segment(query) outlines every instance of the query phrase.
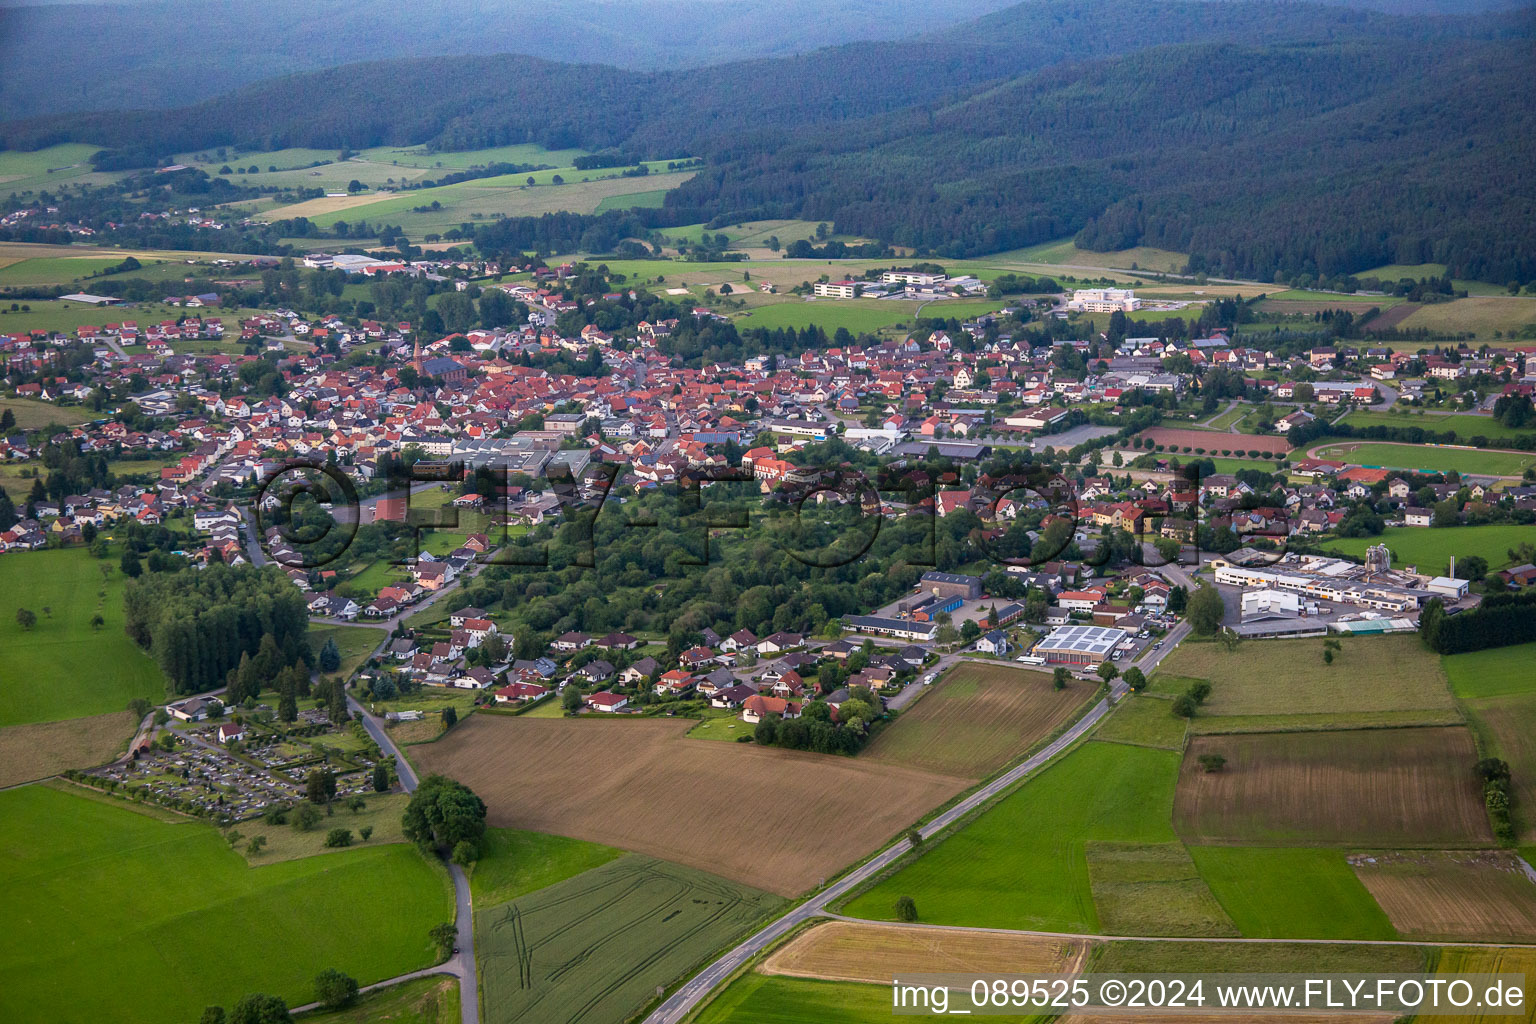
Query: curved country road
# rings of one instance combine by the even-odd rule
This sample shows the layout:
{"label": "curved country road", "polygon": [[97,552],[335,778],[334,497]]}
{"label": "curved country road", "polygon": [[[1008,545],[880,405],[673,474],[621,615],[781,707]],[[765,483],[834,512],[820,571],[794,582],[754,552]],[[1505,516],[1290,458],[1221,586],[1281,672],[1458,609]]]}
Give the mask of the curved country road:
{"label": "curved country road", "polygon": [[[687,981],[646,1018],[646,1024],[677,1024],[709,993],[749,961],[807,920],[828,916],[825,907],[875,875],[905,854],[909,848],[907,842],[899,840],[753,935]],[[1032,774],[1089,732],[1110,709],[1110,702],[1106,698],[1056,740],[1008,772],[985,785],[920,828],[926,840]],[[1123,684],[1117,680],[1111,693],[1115,697],[1127,691]]]}
{"label": "curved country road", "polygon": [[[474,950],[473,913],[469,880],[463,869],[454,863],[446,862],[454,885],[458,952],[444,964],[383,981],[368,988],[380,988],[399,982],[433,974],[450,974],[460,979],[461,1024],[479,1024],[478,986]],[[348,704],[381,749],[395,757],[398,775],[403,789],[409,794],[417,788],[418,780],[413,768],[393,742],[382,723],[348,693]]]}

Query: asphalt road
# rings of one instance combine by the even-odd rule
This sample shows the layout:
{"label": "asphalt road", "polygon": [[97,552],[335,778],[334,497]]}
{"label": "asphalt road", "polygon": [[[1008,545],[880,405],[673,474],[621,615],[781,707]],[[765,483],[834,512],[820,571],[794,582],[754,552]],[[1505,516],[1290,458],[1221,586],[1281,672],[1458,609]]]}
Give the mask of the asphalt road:
{"label": "asphalt road", "polygon": [[[907,842],[899,841],[850,871],[846,875],[755,934],[695,975],[647,1017],[646,1024],[677,1024],[705,996],[728,977],[795,928],[814,918],[826,916],[826,907],[900,858],[908,850]],[[920,828],[920,832],[927,840],[1041,768],[1091,730],[1110,709],[1110,700],[1103,700],[1055,741],[1013,769],[985,785]],[[1111,694],[1116,697],[1126,692],[1123,684],[1117,681]]]}
{"label": "asphalt road", "polygon": [[[432,974],[448,974],[459,978],[462,1024],[479,1024],[478,990],[474,946],[472,898],[468,878],[461,867],[445,861],[454,885],[458,952],[443,964],[383,981],[369,988],[381,987]],[[396,771],[405,792],[410,793],[417,789],[418,779],[413,768],[393,742],[383,724],[349,694],[347,702],[379,747],[396,758]]]}

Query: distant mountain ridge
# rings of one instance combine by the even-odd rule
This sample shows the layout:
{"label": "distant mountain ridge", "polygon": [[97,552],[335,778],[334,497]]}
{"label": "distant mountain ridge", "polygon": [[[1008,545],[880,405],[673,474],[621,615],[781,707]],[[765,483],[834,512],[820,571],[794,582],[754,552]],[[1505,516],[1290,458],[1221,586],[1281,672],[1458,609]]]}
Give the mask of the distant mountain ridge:
{"label": "distant mountain ridge", "polygon": [[512,56],[388,60],[272,79],[184,109],[40,117],[0,127],[10,149],[81,140],[115,148],[127,166],[209,146],[354,148],[390,143],[465,149],[524,142],[614,150],[627,159],[703,156],[706,168],[648,215],[654,223],[789,217],[834,221],[840,230],[951,256],[997,251],[1075,233],[1083,246],[1106,249],[1142,244],[1190,252],[1196,267],[1249,276],[1349,273],[1384,263],[1444,262],[1459,276],[1488,280],[1536,280],[1536,182],[1522,172],[1536,162],[1536,87],[1530,74],[1532,10],[1462,19],[1401,17],[1317,4],[1123,0],[1029,0],[1006,10],[911,41],[853,43],[796,55],[653,73]]}

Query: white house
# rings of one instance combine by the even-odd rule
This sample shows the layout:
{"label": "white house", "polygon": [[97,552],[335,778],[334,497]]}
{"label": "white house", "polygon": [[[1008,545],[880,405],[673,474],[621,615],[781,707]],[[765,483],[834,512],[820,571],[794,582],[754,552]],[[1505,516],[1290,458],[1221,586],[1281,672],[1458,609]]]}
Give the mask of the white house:
{"label": "white house", "polygon": [[1009,648],[1006,636],[1001,630],[994,630],[981,637],[976,644],[977,650],[990,654],[1001,655],[1006,654]]}

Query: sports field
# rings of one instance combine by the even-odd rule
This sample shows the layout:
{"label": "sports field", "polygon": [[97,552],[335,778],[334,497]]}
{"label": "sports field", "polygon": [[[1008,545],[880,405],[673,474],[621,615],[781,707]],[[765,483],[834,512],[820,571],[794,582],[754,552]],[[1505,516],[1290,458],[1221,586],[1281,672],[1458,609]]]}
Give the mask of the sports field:
{"label": "sports field", "polygon": [[862,756],[944,774],[981,779],[999,770],[1055,731],[1097,692],[1081,680],[1060,691],[1053,689],[1052,676],[1004,664],[963,661],[952,669],[871,743]]}
{"label": "sports field", "polygon": [[1416,565],[1420,571],[1442,574],[1448,570],[1450,557],[1461,559],[1474,555],[1484,557],[1492,569],[1510,565],[1509,550],[1522,542],[1530,542],[1536,533],[1531,526],[1516,524],[1488,524],[1475,526],[1435,527],[1389,527],[1378,537],[1342,538],[1326,542],[1328,549],[1363,559],[1366,548],[1384,542],[1392,553],[1394,567]]}
{"label": "sports field", "polygon": [[623,1021],[646,1005],[655,994],[782,906],[780,898],[720,878],[646,857],[627,856],[476,915],[476,936],[485,1024],[540,1023],[552,1021]]}
{"label": "sports field", "polygon": [[688,741],[684,735],[693,722],[685,719],[553,719],[476,715],[439,741],[412,750],[422,771],[448,774],[470,785],[489,805],[491,825],[565,835],[664,858],[784,895],[799,893],[870,852],[967,785],[965,780],[887,764],[748,745]]}
{"label": "sports field", "polygon": [[849,901],[842,911],[851,916],[881,920],[894,920],[893,904],[900,896],[912,896],[923,923],[1062,931],[1096,932],[1101,927],[1089,875],[1087,844],[1094,840],[1149,844],[1175,841],[1167,810],[1172,802],[1179,758],[1175,752],[1091,740],[1048,768],[905,867]]}
{"label": "sports field", "polygon": [[[1351,715],[1395,711],[1399,720],[1439,722],[1458,720],[1439,657],[1425,649],[1416,634],[1341,639],[1342,648],[1331,665],[1323,661],[1323,638],[1248,641],[1232,651],[1217,643],[1183,643],[1159,667],[1172,676],[1209,680],[1213,692],[1201,709],[1201,717],[1288,716],[1298,720],[1295,727],[1327,728],[1331,723],[1349,724]],[[1183,693],[1187,682],[1169,683],[1161,674],[1153,679],[1152,692]],[[1199,723],[1217,730],[1223,723]],[[1425,712],[1421,717],[1406,712]]]}
{"label": "sports field", "polygon": [[[133,697],[164,701],[166,694],[164,679],[156,663],[123,633],[123,591],[125,579],[117,567],[117,557],[97,561],[82,547],[18,553],[0,556],[0,670],[0,726],[74,718],[122,710]],[[36,625],[24,630],[16,619],[17,610],[24,607],[36,615]],[[90,624],[97,614],[105,621],[98,630]]]}
{"label": "sports field", "polygon": [[295,1005],[312,999],[312,978],[323,966],[334,966],[366,984],[430,964],[434,957],[427,930],[453,914],[447,874],[405,844],[358,849],[253,869],[210,827],[200,823],[170,824],[111,803],[35,786],[0,792],[0,881],[8,895],[0,906],[0,1019],[36,1021],[38,1007],[50,1007],[50,1020],[105,1020],[149,1024],[194,1020],[207,1004],[231,1005],[247,992],[273,992]]}
{"label": "sports field", "polygon": [[[1190,743],[1180,775],[1173,822],[1188,842],[1318,846],[1335,845],[1417,848],[1484,845],[1492,840],[1478,781],[1471,769],[1478,757],[1469,731],[1458,727],[1200,736]],[[1227,764],[1220,772],[1206,772],[1197,761],[1205,753],[1224,756]]]}
{"label": "sports field", "polygon": [[1432,432],[1454,431],[1464,443],[1480,435],[1494,442],[1530,437],[1535,431],[1516,431],[1506,427],[1490,415],[1458,414],[1447,414],[1428,411],[1418,411],[1397,413],[1388,411],[1355,410],[1348,413],[1341,422],[1357,427],[1384,426],[1402,429],[1420,428]]}
{"label": "sports field", "polygon": [[827,921],[802,932],[774,952],[760,966],[764,973],[837,981],[888,983],[893,974],[908,972],[961,971],[1019,973],[1069,973],[1081,966],[1089,949],[1086,941],[993,932],[846,921]]}
{"label": "sports field", "polygon": [[1344,850],[1300,847],[1274,848],[1191,845],[1188,850],[1210,890],[1246,938],[1357,939],[1392,939],[1397,936],[1387,917],[1353,872]]}
{"label": "sports field", "polygon": [[1536,942],[1536,881],[1528,874],[1533,870],[1510,851],[1497,850],[1460,851],[1418,851],[1357,854],[1350,858],[1356,872],[1404,937],[1423,939]]}
{"label": "sports field", "polygon": [[1519,477],[1526,468],[1536,465],[1536,454],[1509,451],[1378,442],[1349,441],[1323,445],[1313,449],[1314,457],[1373,467],[1428,472],[1443,472],[1454,470],[1464,474]]}

